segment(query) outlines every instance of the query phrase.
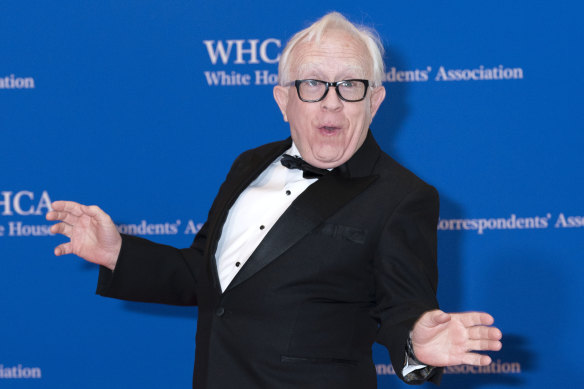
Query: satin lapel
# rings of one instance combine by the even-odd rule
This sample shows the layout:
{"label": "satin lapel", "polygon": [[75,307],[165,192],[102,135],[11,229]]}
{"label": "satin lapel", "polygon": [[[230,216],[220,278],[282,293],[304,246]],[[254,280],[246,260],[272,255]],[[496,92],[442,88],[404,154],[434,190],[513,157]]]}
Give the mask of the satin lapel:
{"label": "satin lapel", "polygon": [[227,292],[248,279],[276,259],[329,217],[364,190],[377,179],[377,175],[358,178],[344,178],[334,174],[330,174],[320,179],[300,195],[290,206],[278,220],[226,289]]}
{"label": "satin lapel", "polygon": [[211,262],[210,267],[213,274],[213,281],[216,288],[221,291],[217,268],[215,253],[221,234],[223,226],[230,209],[239,196],[267,167],[270,163],[290,147],[292,141],[289,139],[282,141],[273,143],[248,152],[249,156],[243,160],[234,164],[228,175],[217,196],[214,206],[217,210],[210,221],[213,228],[210,233],[209,240],[212,246],[209,249]]}

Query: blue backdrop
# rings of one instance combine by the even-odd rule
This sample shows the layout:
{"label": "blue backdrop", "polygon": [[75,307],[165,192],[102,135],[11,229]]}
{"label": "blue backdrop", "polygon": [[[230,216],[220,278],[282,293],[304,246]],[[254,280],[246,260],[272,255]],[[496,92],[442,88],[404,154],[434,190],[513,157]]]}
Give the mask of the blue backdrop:
{"label": "blue backdrop", "polygon": [[[0,337],[0,388],[188,388],[191,384],[197,309],[123,302],[94,296],[97,268],[74,257],[54,257],[52,251],[65,238],[49,235],[44,217],[50,201],[65,199],[99,205],[114,217],[121,230],[177,246],[189,245],[234,157],[245,149],[289,136],[272,96],[279,54],[289,36],[332,9],[379,30],[386,48],[388,96],[371,126],[381,147],[441,192],[441,218],[439,228],[440,301],[444,310],[484,310],[493,314],[504,333],[504,350],[493,355],[495,363],[488,368],[448,368],[442,386],[448,388],[528,388],[579,387],[583,318],[584,203],[583,106],[582,2],[573,1],[429,1],[373,2],[297,0],[293,2],[249,1],[246,5],[224,1],[107,1],[45,2],[4,0],[0,12]],[[404,387],[392,372],[385,348],[374,348],[380,388]]]}

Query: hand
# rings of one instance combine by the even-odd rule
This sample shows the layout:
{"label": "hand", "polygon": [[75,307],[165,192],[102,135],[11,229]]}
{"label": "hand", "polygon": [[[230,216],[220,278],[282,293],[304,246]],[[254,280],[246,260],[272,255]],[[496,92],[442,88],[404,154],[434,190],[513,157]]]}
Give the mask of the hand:
{"label": "hand", "polygon": [[419,361],[432,366],[447,366],[463,364],[482,366],[490,364],[492,359],[488,356],[470,351],[499,351],[502,346],[500,340],[502,336],[500,329],[491,326],[494,321],[493,317],[487,313],[477,312],[453,313],[445,313],[439,310],[433,310],[423,314],[413,327],[411,338],[415,356]]}
{"label": "hand", "polygon": [[74,254],[86,260],[106,267],[113,271],[121,248],[121,237],[109,215],[96,206],[87,206],[70,201],[57,201],[52,203],[52,211],[47,213],[46,219],[50,221],[57,220],[61,222],[51,226],[51,232],[63,234],[71,240],[56,247],[54,253],[58,256],[68,254]]}

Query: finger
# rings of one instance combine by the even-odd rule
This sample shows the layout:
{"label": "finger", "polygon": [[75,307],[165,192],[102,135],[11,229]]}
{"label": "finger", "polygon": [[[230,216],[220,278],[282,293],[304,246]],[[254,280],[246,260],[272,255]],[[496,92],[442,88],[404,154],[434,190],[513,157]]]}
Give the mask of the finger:
{"label": "finger", "polygon": [[85,214],[91,217],[96,218],[98,222],[106,221],[109,217],[99,206],[95,205],[90,205],[92,206],[82,206],[82,209]]}
{"label": "finger", "polygon": [[71,225],[67,224],[68,223],[61,222],[50,227],[50,231],[55,234],[61,234],[71,238],[72,233],[73,229]]}
{"label": "finger", "polygon": [[76,216],[80,216],[83,214],[82,209],[82,205],[78,203],[71,201],[56,201],[51,204],[53,210],[58,211],[62,211],[70,213]]}
{"label": "finger", "polygon": [[490,357],[489,356],[476,353],[466,353],[462,358],[462,364],[472,365],[479,366],[484,366],[489,365],[492,361]]}
{"label": "finger", "polygon": [[74,225],[78,222],[78,217],[71,214],[72,213],[56,211],[52,211],[48,213],[47,212],[46,219],[50,221],[54,221],[57,220],[66,222],[67,224]]}
{"label": "finger", "polygon": [[68,242],[60,245],[55,248],[54,253],[57,256],[65,255],[67,254],[71,254],[72,252],[72,245]]}
{"label": "finger", "polygon": [[462,313],[458,313],[454,315],[459,321],[463,323],[464,326],[469,327],[481,325],[485,325],[488,326],[494,324],[494,318],[487,313],[483,312],[466,312]]}
{"label": "finger", "polygon": [[494,340],[499,340],[502,338],[502,334],[500,330],[495,327],[481,326],[474,326],[469,329],[468,333],[470,339],[477,340],[483,339]]}
{"label": "finger", "polygon": [[468,342],[468,350],[479,351],[499,351],[502,346],[501,342],[496,340],[489,340],[484,339],[480,340],[473,340]]}

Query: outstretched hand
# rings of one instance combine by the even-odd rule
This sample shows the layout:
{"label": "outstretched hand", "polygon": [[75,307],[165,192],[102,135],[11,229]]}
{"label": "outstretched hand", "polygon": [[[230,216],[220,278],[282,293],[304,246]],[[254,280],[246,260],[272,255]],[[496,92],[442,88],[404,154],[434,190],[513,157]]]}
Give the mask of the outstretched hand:
{"label": "outstretched hand", "polygon": [[499,351],[503,345],[500,341],[502,334],[498,328],[492,326],[494,320],[491,315],[481,312],[447,313],[440,310],[433,310],[423,314],[414,326],[411,336],[415,356],[419,361],[432,366],[449,366],[463,364],[482,366],[490,364],[492,359],[488,356],[471,351]]}
{"label": "outstretched hand", "polygon": [[88,206],[70,201],[57,201],[52,203],[52,211],[47,213],[46,219],[50,221],[61,221],[51,227],[51,232],[63,234],[71,240],[56,247],[54,253],[58,256],[68,254],[74,254],[86,260],[106,267],[113,271],[121,248],[121,237],[111,218],[97,206]]}

